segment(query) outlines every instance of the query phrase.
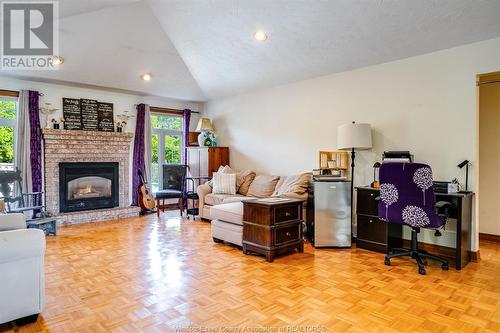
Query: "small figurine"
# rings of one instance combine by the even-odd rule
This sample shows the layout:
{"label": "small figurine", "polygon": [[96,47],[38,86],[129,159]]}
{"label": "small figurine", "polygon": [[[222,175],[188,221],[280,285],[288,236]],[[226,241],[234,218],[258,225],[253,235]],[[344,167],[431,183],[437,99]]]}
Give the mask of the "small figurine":
{"label": "small figurine", "polygon": [[59,129],[60,127],[59,123],[56,119],[52,118],[51,121],[51,122],[53,125],[53,129]]}
{"label": "small figurine", "polygon": [[116,126],[118,127],[116,128],[118,133],[119,133],[123,132],[123,128],[126,127],[127,123],[126,121],[120,121],[122,122],[117,122]]}

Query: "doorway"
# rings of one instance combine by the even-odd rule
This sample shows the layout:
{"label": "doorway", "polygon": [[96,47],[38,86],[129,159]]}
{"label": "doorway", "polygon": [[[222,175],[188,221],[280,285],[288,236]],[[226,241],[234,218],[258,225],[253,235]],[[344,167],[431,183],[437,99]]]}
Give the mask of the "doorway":
{"label": "doorway", "polygon": [[479,228],[479,233],[483,234],[500,236],[500,72],[478,75],[478,99],[479,147],[478,151],[479,165],[479,170],[478,175],[479,181],[478,206]]}

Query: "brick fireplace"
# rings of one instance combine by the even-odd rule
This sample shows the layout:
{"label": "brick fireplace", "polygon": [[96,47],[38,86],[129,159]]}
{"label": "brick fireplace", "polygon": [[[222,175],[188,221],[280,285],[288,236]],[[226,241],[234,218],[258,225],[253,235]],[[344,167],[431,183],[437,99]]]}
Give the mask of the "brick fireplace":
{"label": "brick fireplace", "polygon": [[[139,213],[139,207],[130,207],[129,195],[130,187],[129,173],[130,157],[130,146],[134,134],[128,133],[43,129],[45,160],[45,187],[47,212],[52,216],[56,216],[60,224],[72,224],[107,220],[135,216]],[[107,208],[97,209],[92,205],[68,212],[67,207],[63,208],[59,205],[64,201],[60,194],[68,195],[67,184],[60,184],[61,179],[64,183],[65,179],[60,173],[61,168],[67,167],[74,172],[73,166],[92,165],[93,163],[96,167],[88,169],[92,172],[86,175],[82,168],[82,175],[87,177],[79,180],[70,173],[69,180],[74,180],[70,186],[74,186],[75,182],[83,187],[70,200],[71,204],[75,204],[75,199],[82,197],[82,202],[92,202],[91,196],[100,191],[98,182],[92,190],[91,183],[87,184],[91,180],[98,180],[90,177],[97,177],[97,166],[111,165],[117,165],[117,169],[115,193],[116,196]],[[75,192],[74,188],[68,190]],[[102,185],[106,182],[101,180]]]}

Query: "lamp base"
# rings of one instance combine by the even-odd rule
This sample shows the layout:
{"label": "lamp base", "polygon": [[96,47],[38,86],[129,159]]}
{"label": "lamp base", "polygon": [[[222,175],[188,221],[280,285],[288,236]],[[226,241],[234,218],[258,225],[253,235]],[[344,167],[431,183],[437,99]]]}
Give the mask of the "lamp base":
{"label": "lamp base", "polygon": [[201,147],[205,146],[205,135],[202,133],[201,132],[198,136],[198,140],[197,138],[199,146]]}
{"label": "lamp base", "polygon": [[208,147],[212,146],[212,141],[208,134],[208,133],[203,132],[198,135],[198,143],[200,147]]}

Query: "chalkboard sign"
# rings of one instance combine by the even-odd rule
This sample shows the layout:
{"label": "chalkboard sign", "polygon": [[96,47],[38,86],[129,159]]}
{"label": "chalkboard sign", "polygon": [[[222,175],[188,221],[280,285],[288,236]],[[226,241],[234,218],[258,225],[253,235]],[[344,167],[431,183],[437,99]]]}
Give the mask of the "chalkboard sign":
{"label": "chalkboard sign", "polygon": [[114,130],[113,104],[111,103],[106,103],[98,102],[98,130],[100,131],[104,131],[113,132]]}
{"label": "chalkboard sign", "polygon": [[81,106],[80,99],[67,98],[63,98],[63,110],[64,124],[64,128],[68,130],[81,130],[82,128]]}
{"label": "chalkboard sign", "polygon": [[81,108],[82,128],[83,130],[96,131],[98,130],[98,102],[95,100],[85,99],[81,99]]}

